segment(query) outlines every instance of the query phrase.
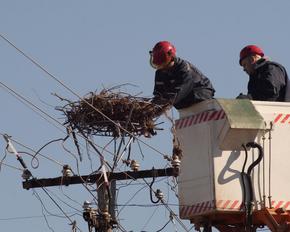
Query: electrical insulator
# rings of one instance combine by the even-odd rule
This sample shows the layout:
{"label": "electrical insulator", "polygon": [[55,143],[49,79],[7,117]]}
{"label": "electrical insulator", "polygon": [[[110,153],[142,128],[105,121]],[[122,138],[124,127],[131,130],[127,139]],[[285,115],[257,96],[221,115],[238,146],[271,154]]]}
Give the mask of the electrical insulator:
{"label": "electrical insulator", "polygon": [[135,172],[139,170],[140,166],[136,160],[132,160],[130,166],[131,170],[135,171]]}
{"label": "electrical insulator", "polygon": [[108,222],[110,221],[111,217],[111,215],[106,211],[101,212],[102,215],[104,220]]}
{"label": "electrical insulator", "polygon": [[22,174],[22,178],[25,180],[27,180],[32,176],[31,172],[27,169],[24,169]]}
{"label": "electrical insulator", "polygon": [[164,197],[164,196],[163,192],[159,189],[157,189],[155,195],[158,200],[162,200]]}
{"label": "electrical insulator", "polygon": [[73,176],[73,173],[71,167],[68,165],[64,165],[63,168],[62,173],[64,178],[65,177],[69,177]]}
{"label": "electrical insulator", "polygon": [[89,201],[85,201],[83,204],[83,209],[86,210],[91,209],[91,204],[93,204]]}
{"label": "electrical insulator", "polygon": [[178,156],[173,156],[171,163],[172,167],[175,168],[179,168],[180,166],[181,161],[180,160]]}

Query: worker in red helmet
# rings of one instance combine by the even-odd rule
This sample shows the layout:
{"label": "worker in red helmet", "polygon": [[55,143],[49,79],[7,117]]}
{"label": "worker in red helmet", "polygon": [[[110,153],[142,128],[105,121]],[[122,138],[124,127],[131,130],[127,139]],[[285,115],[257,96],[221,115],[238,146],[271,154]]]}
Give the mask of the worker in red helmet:
{"label": "worker in red helmet", "polygon": [[209,79],[191,63],[176,56],[176,49],[169,41],[159,41],[154,47],[152,51],[150,51],[150,63],[153,68],[156,69],[155,76],[155,84],[153,94],[154,95],[153,102],[157,104],[173,104],[176,109],[182,109],[204,100],[213,98],[215,91]]}
{"label": "worker in red helmet", "polygon": [[288,76],[285,68],[281,64],[268,60],[270,59],[265,58],[263,50],[259,47],[255,45],[249,45],[240,50],[240,56],[239,63],[243,68],[243,69],[249,76],[248,88],[248,92],[246,95],[240,94],[237,98],[241,99],[246,98],[253,100],[268,101],[289,101],[288,93],[286,93],[290,91],[287,90]]}

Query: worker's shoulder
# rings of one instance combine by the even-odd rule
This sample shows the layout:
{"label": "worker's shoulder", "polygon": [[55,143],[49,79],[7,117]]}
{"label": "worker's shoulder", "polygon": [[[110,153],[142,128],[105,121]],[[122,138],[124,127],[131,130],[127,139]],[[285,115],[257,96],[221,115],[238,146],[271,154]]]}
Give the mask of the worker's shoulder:
{"label": "worker's shoulder", "polygon": [[189,72],[193,70],[198,70],[192,63],[186,60],[179,57],[176,57],[175,62],[175,69],[178,71]]}
{"label": "worker's shoulder", "polygon": [[277,62],[269,60],[263,59],[262,59],[258,61],[256,67],[258,69],[264,70],[269,69],[274,69],[278,68],[281,69],[285,69],[283,65]]}

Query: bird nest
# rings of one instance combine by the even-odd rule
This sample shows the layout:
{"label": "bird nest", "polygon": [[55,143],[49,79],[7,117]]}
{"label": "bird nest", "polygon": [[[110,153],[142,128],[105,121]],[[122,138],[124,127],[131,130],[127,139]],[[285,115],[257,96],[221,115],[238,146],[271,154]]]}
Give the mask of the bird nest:
{"label": "bird nest", "polygon": [[72,130],[76,130],[87,136],[91,135],[108,136],[116,137],[123,136],[142,135],[149,137],[156,134],[156,130],[161,130],[157,126],[156,119],[166,111],[168,105],[161,106],[150,102],[152,99],[132,96],[128,94],[119,92],[117,93],[106,90],[102,90],[99,94],[95,93],[91,93],[89,94],[79,101],[73,102],[59,97],[60,99],[68,102],[69,103],[57,109],[62,111],[66,117],[65,125],[71,127]]}

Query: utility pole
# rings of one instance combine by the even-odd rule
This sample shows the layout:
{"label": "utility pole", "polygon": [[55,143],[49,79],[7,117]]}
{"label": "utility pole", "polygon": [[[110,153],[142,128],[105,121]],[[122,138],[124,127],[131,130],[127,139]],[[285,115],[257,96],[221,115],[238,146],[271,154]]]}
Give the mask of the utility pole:
{"label": "utility pole", "polygon": [[[83,184],[84,182],[94,184],[92,183],[97,183],[98,209],[93,209],[89,202],[85,202],[83,206],[84,210],[83,217],[88,224],[89,232],[92,232],[94,228],[96,232],[112,232],[113,228],[117,227],[117,222],[115,214],[115,207],[116,201],[115,197],[116,187],[116,181],[123,180],[133,179],[134,180],[154,177],[155,178],[167,176],[178,176],[179,170],[180,161],[175,158],[172,162],[172,168],[158,169],[142,170],[138,171],[135,169],[134,171],[116,172],[106,172],[108,183],[104,179],[104,173],[98,173],[91,175],[75,176],[77,175],[71,176],[67,175],[53,178],[38,179],[34,178],[23,181],[23,189],[38,188],[56,186],[64,185],[66,186],[74,184]],[[66,164],[64,167],[63,174],[68,173],[68,168],[69,168]]]}

